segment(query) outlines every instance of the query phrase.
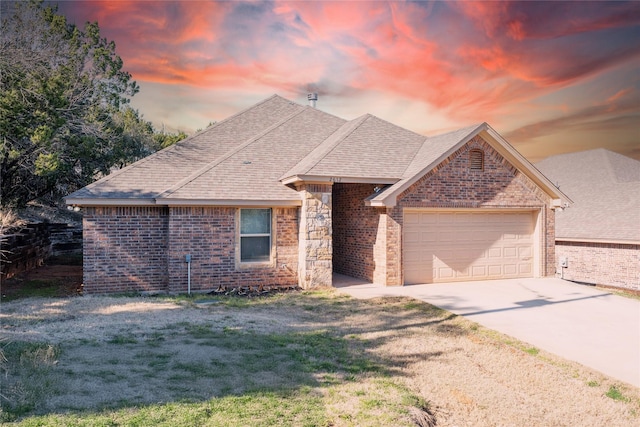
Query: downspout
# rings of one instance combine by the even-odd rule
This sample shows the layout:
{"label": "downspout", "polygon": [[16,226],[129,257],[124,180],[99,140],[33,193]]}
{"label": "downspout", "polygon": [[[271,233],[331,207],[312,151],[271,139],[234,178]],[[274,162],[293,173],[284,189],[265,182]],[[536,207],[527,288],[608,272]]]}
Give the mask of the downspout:
{"label": "downspout", "polygon": [[185,257],[185,262],[187,263],[188,269],[188,278],[187,276],[188,282],[188,294],[190,297],[191,291],[191,256],[192,255],[188,254]]}

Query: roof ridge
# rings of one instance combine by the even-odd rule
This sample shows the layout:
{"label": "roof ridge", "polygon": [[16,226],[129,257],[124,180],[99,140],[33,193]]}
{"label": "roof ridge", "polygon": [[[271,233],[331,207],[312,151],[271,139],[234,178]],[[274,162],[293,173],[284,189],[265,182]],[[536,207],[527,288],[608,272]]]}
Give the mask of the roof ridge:
{"label": "roof ridge", "polygon": [[369,113],[365,114],[375,119],[392,126],[398,129],[400,129],[406,132],[408,132],[421,137],[425,137],[425,135],[419,133],[412,130],[399,125],[389,121],[385,119],[383,119],[375,115]]}
{"label": "roof ridge", "polygon": [[264,136],[303,112],[307,110],[303,108],[299,108],[298,110],[254,136],[250,138],[243,143],[235,147],[223,155],[202,167],[193,173],[162,192],[157,194],[154,198],[165,198],[171,194],[189,183],[232,156]]}
{"label": "roof ridge", "polygon": [[411,166],[420,152],[425,146],[426,143],[429,138],[428,136],[424,136],[424,141],[423,139],[422,143],[414,153],[410,161],[408,162],[401,175],[401,180],[403,176],[404,178],[407,171]]}
{"label": "roof ridge", "polygon": [[178,142],[170,146],[155,152],[125,167],[117,170],[90,184],[85,187],[88,191],[99,183],[103,183],[115,178],[125,171],[144,164],[161,153],[164,152],[176,149],[188,143],[197,136],[210,131],[217,127],[218,127],[236,117],[275,98],[279,98],[292,103],[294,102],[275,94],[238,112],[197,132]]}
{"label": "roof ridge", "polygon": [[[331,152],[345,139],[361,126],[371,115],[367,113],[355,119],[346,122],[337,129],[315,148],[309,153],[299,162],[286,172],[280,179],[283,179],[301,173],[306,173],[314,167]],[[295,171],[299,168],[302,171]],[[319,155],[317,159],[315,157]]]}

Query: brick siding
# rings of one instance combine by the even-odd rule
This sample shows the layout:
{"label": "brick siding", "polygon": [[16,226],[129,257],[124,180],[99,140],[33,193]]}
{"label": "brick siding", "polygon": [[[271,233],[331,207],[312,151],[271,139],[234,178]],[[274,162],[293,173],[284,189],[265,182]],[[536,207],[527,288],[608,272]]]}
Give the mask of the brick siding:
{"label": "brick siding", "polygon": [[84,288],[86,293],[127,292],[153,292],[167,290],[167,245],[168,209],[160,207],[85,207],[83,211],[83,236],[84,240],[83,261]]}
{"label": "brick siding", "polygon": [[85,292],[90,293],[121,292],[155,292],[160,291],[187,292],[187,266],[184,255],[191,254],[191,289],[196,292],[214,289],[221,285],[230,287],[268,285],[297,285],[298,242],[298,208],[273,208],[275,224],[274,236],[275,242],[274,265],[251,268],[237,268],[235,255],[236,247],[236,208],[218,207],[180,207],[170,208],[142,207],[118,207],[114,208],[84,208],[85,241],[84,260]]}
{"label": "brick siding", "polygon": [[236,259],[237,235],[236,229],[238,208],[230,207],[177,207],[170,210],[169,243],[169,292],[186,292],[188,287],[187,278],[188,273],[184,255],[191,254],[191,290],[196,291],[212,290],[219,287],[297,285],[298,243],[297,238],[298,228],[297,208],[274,208],[273,213],[276,223],[275,231],[272,236],[275,240],[275,265],[265,265],[248,268],[238,268]]}
{"label": "brick siding", "polygon": [[[540,245],[543,249],[540,270],[542,275],[553,275],[555,271],[554,240],[554,211],[550,209],[550,197],[537,187],[529,178],[522,174],[480,137],[476,137],[453,153],[439,165],[399,195],[397,207],[388,211],[387,247],[386,259],[376,260],[386,265],[388,270],[386,274],[388,284],[403,284],[402,272],[401,229],[403,217],[403,208],[511,208],[524,208],[541,211],[543,231],[540,235]],[[484,152],[484,170],[471,170],[469,151],[477,148]]]}
{"label": "brick siding", "polygon": [[556,250],[558,274],[560,276],[560,259],[566,256],[568,263],[566,268],[562,268],[562,275],[564,279],[593,284],[618,287],[632,290],[640,291],[640,245],[629,244],[595,243],[563,241],[556,241]]}
{"label": "brick siding", "polygon": [[374,250],[377,240],[381,209],[365,206],[365,199],[374,193],[375,184],[336,184],[333,187],[333,269],[337,273],[373,281],[375,267]]}
{"label": "brick siding", "polygon": [[[476,137],[419,180],[399,196],[397,207],[384,209],[365,206],[364,200],[374,192],[374,184],[334,184],[333,192],[334,200],[334,271],[344,274],[391,286],[402,285],[404,281],[402,263],[402,232],[404,208],[524,208],[540,211],[541,220],[546,232],[540,233],[540,247],[544,248],[540,271],[545,275],[553,275],[555,271],[554,244],[554,212],[549,208],[550,198],[537,187],[532,181],[517,170],[480,137]],[[469,153],[473,149],[481,149],[484,153],[484,167],[482,171],[470,170]]]}

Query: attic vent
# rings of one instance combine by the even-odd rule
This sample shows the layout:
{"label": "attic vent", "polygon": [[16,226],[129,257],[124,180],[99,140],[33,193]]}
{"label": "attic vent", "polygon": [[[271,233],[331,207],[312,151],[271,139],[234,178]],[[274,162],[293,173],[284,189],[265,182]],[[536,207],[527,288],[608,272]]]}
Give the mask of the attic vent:
{"label": "attic vent", "polygon": [[482,171],[484,167],[484,155],[483,151],[479,150],[471,150],[470,153],[470,169],[473,170],[477,170]]}

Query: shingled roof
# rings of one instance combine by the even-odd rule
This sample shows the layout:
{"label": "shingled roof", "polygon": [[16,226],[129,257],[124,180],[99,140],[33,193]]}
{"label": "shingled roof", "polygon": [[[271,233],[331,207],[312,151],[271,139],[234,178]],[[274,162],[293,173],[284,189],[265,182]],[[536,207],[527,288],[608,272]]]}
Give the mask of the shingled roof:
{"label": "shingled roof", "polygon": [[549,157],[535,165],[574,201],[573,205],[561,212],[556,212],[556,239],[561,240],[631,243],[640,243],[640,162],[604,148]]}
{"label": "shingled roof", "polygon": [[390,186],[388,191],[372,196],[373,205],[394,205],[393,194],[422,175],[426,168],[434,167],[442,158],[481,132],[486,139],[496,142],[497,149],[518,167],[524,170],[553,195],[555,187],[484,123],[442,135],[428,138],[392,124],[369,114],[347,121],[314,108],[274,95],[261,102],[163,150],[109,175],[73,193],[65,199],[68,204],[87,206],[108,205],[266,205],[277,206],[298,205],[302,202],[293,184],[304,181],[313,182],[374,183]]}

